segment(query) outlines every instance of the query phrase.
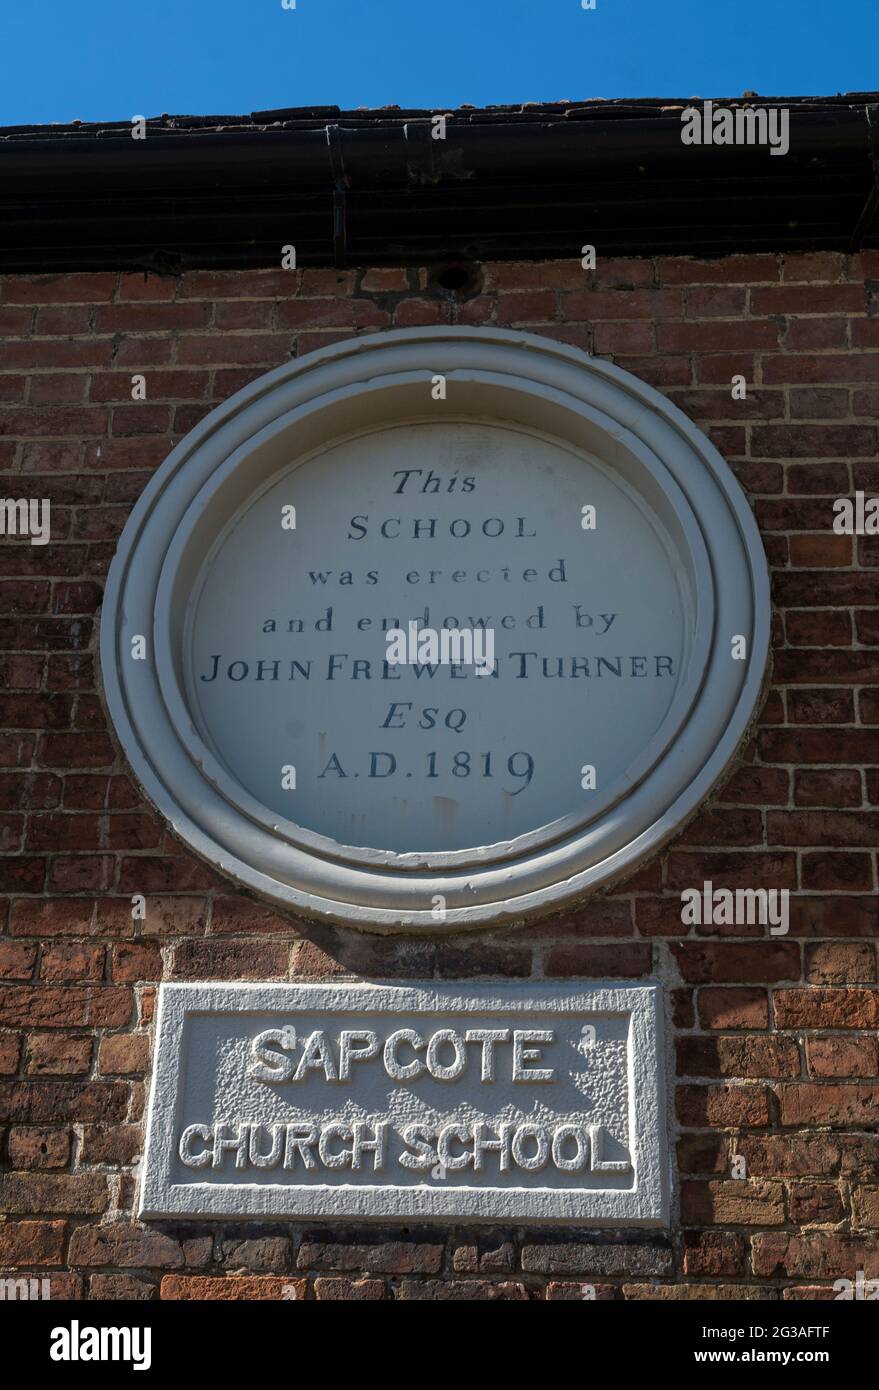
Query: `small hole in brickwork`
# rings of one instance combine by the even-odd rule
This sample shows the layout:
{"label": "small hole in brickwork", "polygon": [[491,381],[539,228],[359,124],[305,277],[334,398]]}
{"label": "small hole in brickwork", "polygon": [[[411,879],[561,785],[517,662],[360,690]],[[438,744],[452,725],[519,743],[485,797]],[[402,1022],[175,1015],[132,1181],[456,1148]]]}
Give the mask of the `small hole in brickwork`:
{"label": "small hole in brickwork", "polygon": [[453,262],[433,268],[430,277],[431,286],[446,293],[453,293],[462,297],[474,294],[479,288],[480,275],[478,267],[466,262]]}

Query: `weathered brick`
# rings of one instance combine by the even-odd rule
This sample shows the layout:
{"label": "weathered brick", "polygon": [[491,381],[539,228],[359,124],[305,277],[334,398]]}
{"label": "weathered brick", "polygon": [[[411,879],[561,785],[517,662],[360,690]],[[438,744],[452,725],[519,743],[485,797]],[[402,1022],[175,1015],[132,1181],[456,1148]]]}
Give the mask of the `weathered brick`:
{"label": "weathered brick", "polygon": [[706,1125],[721,1127],[761,1127],[769,1124],[768,1094],[765,1087],[756,1085],[740,1086],[681,1086],[677,1087],[676,1106],[680,1123],[689,1127]]}
{"label": "weathered brick", "polygon": [[104,1274],[92,1274],[89,1278],[89,1298],[97,1300],[132,1302],[155,1300],[158,1295],[158,1286],[145,1280],[122,1275]]}
{"label": "weathered brick", "polygon": [[81,1082],[34,1079],[0,1082],[0,1121],[29,1124],[83,1122],[101,1120],[109,1122],[123,1118],[128,1104],[128,1087],[122,1083]]}
{"label": "weathered brick", "polygon": [[69,1129],[17,1126],[10,1130],[8,1138],[9,1161],[15,1169],[52,1169],[65,1167],[69,1161],[71,1150],[71,1139]]}
{"label": "weathered brick", "polygon": [[62,1221],[22,1220],[8,1220],[0,1224],[0,1267],[23,1268],[30,1266],[41,1268],[62,1265],[64,1257],[64,1249],[68,1225]]}
{"label": "weathered brick", "polygon": [[80,1214],[99,1214],[107,1209],[110,1199],[106,1177],[81,1173],[8,1173],[0,1177],[0,1212],[41,1215]]}
{"label": "weathered brick", "polygon": [[523,1284],[509,1281],[497,1282],[470,1280],[442,1280],[419,1281],[404,1278],[394,1290],[394,1296],[400,1301],[526,1301],[529,1295]]}
{"label": "weathered brick", "polygon": [[384,1281],[377,1279],[354,1279],[319,1277],[314,1280],[314,1290],[315,1298],[320,1301],[375,1301],[386,1298],[386,1287]]}
{"label": "weathered brick", "polygon": [[879,1041],[874,1037],[865,1035],[848,1038],[832,1035],[828,1037],[806,1036],[805,1043],[807,1069],[811,1077],[871,1077],[879,1073]]}
{"label": "weathered brick", "polygon": [[873,1123],[879,1103],[879,1084],[787,1084],[779,1087],[780,1122],[786,1126],[810,1124],[862,1127]]}
{"label": "weathered brick", "polygon": [[552,1275],[557,1274],[580,1274],[623,1275],[627,1274],[660,1275],[670,1272],[673,1267],[673,1254],[670,1248],[663,1244],[630,1240],[611,1240],[599,1243],[572,1239],[562,1242],[554,1241],[538,1244],[524,1244],[521,1253],[522,1268],[526,1273]]}
{"label": "weathered brick", "polygon": [[785,1224],[784,1189],[780,1183],[739,1179],[725,1182],[687,1182],[682,1185],[681,1198],[682,1219],[686,1224],[728,1226],[772,1226]]}
{"label": "weathered brick", "polygon": [[86,1225],[77,1227],[71,1235],[69,1254],[70,1263],[77,1267],[106,1266],[124,1268],[177,1268],[183,1265],[184,1257],[180,1242],[161,1232],[118,1223],[98,1226]]}
{"label": "weathered brick", "polygon": [[231,1276],[224,1278],[193,1276],[169,1275],[162,1277],[159,1296],[164,1300],[257,1301],[303,1301],[306,1295],[306,1281],[300,1278],[266,1277],[239,1277]]}
{"label": "weathered brick", "polygon": [[683,1269],[685,1274],[696,1277],[735,1277],[745,1273],[745,1239],[740,1233],[699,1231],[685,1233],[683,1249]]}
{"label": "weathered brick", "polygon": [[70,1034],[37,1034],[28,1034],[27,1045],[26,1072],[30,1075],[76,1075],[88,1071],[93,1047],[93,1037]]}
{"label": "weathered brick", "polygon": [[98,1069],[103,1074],[134,1075],[141,1074],[147,1070],[150,1056],[150,1038],[145,1034],[125,1033],[104,1035],[100,1042],[98,1056]]}
{"label": "weathered brick", "polygon": [[132,1164],[140,1154],[143,1146],[142,1129],[136,1125],[117,1124],[108,1126],[101,1124],[85,1124],[82,1128],[80,1160],[85,1165],[124,1167]]}
{"label": "weathered brick", "polygon": [[327,1238],[320,1240],[305,1238],[301,1244],[297,1259],[297,1268],[301,1270],[362,1271],[372,1274],[413,1274],[426,1275],[438,1273],[441,1267],[444,1248],[441,1243],[418,1242],[401,1240],[363,1244],[345,1242]]}
{"label": "weathered brick", "polygon": [[869,1238],[860,1238],[832,1232],[807,1231],[802,1233],[776,1232],[756,1233],[752,1241],[754,1273],[765,1277],[820,1278],[855,1277],[858,1270],[862,1270],[866,1278],[875,1278],[879,1272],[879,1244]]}
{"label": "weathered brick", "polygon": [[866,989],[820,988],[816,986],[806,989],[786,989],[774,991],[772,998],[775,1021],[778,1028],[875,1029],[879,1024],[879,996],[875,990]]}

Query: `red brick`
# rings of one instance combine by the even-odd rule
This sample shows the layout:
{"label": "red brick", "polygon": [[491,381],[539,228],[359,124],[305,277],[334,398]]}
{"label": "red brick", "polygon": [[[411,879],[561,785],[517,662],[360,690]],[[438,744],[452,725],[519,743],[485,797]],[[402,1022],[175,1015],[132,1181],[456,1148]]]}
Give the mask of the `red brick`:
{"label": "red brick", "polygon": [[676,1041],[677,1070],[679,1075],[712,1078],[726,1075],[744,1079],[800,1076],[799,1048],[793,1040],[763,1036],[747,1037],[734,1035],[727,1037],[708,1037],[690,1036],[678,1037]]}
{"label": "red brick", "polygon": [[303,1301],[306,1296],[306,1280],[294,1278],[261,1276],[216,1278],[211,1277],[166,1275],[162,1278],[160,1295],[163,1300],[258,1301]]}
{"label": "red brick", "polygon": [[826,1083],[781,1084],[778,1094],[781,1124],[787,1126],[820,1125],[832,1125],[844,1127],[863,1127],[874,1123],[879,1103],[879,1085],[871,1084]]}
{"label": "red brick", "polygon": [[673,351],[730,352],[742,349],[747,350],[772,349],[777,348],[779,329],[777,323],[770,319],[715,319],[702,323],[685,322],[677,323],[658,323],[656,328],[657,346],[660,351]]}
{"label": "red brick", "polygon": [[179,1241],[157,1230],[144,1229],[122,1223],[108,1225],[77,1227],[70,1239],[69,1259],[72,1266],[117,1266],[121,1268],[177,1268],[185,1262]]}
{"label": "red brick", "polygon": [[798,806],[829,808],[859,806],[862,800],[862,788],[860,772],[854,769],[839,769],[817,770],[804,769],[795,771],[794,784],[794,800]]}
{"label": "red brick", "polygon": [[[297,280],[295,272],[279,268],[260,270],[198,270],[190,272],[181,280],[178,290],[178,299],[224,299],[245,298],[264,299],[287,298],[296,292]],[[306,276],[316,272],[303,272]]]}
{"label": "red brick", "polygon": [[780,287],[756,288],[751,293],[751,311],[760,314],[863,314],[866,308],[864,284],[852,283],[848,284],[818,285],[812,284],[795,286],[786,284]]}
{"label": "red brick", "polygon": [[110,887],[115,870],[115,860],[110,856],[80,854],[72,856],[54,855],[50,863],[46,888],[51,892],[67,893],[96,892],[105,891]]}
{"label": "red brick", "polygon": [[17,275],[6,280],[3,292],[4,302],[12,304],[58,304],[77,303],[94,304],[111,301],[117,282],[116,272],[95,273],[70,273],[43,275]]}
{"label": "red brick", "polygon": [[697,1183],[692,1181],[682,1184],[681,1199],[681,1216],[684,1224],[738,1226],[772,1226],[785,1224],[784,1191],[780,1183],[756,1182],[752,1180],[732,1180]]}
{"label": "red brick", "polygon": [[138,941],[140,942],[114,945],[112,955],[112,979],[117,982],[138,982],[146,980],[161,980],[164,972],[164,965],[160,945],[155,941]]}
{"label": "red brick", "polygon": [[375,1301],[386,1298],[386,1290],[384,1281],[377,1279],[351,1279],[324,1277],[318,1277],[314,1283],[315,1298],[320,1301]]}
{"label": "red brick", "polygon": [[714,1133],[710,1134],[683,1134],[677,1144],[678,1166],[683,1174],[726,1172],[729,1159],[729,1139],[725,1135]]}
{"label": "red brick", "polygon": [[173,977],[179,979],[203,979],[260,980],[286,977],[289,963],[289,948],[283,943],[214,939],[183,941],[174,950]]}
{"label": "red brick", "polygon": [[297,1262],[298,1269],[321,1271],[363,1271],[372,1274],[437,1274],[441,1268],[444,1246],[438,1242],[393,1241],[358,1244],[328,1238],[323,1241],[305,1239],[300,1247]]}
{"label": "red brick", "polygon": [[678,290],[659,290],[651,289],[581,290],[562,295],[559,302],[562,314],[566,320],[585,319],[591,321],[607,321],[664,318],[679,318],[681,313],[681,296]]}
{"label": "red brick", "polygon": [[103,1083],[84,1081],[31,1081],[23,1082],[14,1080],[0,1083],[0,1121],[30,1124],[89,1122],[99,1118],[107,1122],[119,1120],[126,1110],[129,1098],[129,1087],[123,1083]]}
{"label": "red brick", "polygon": [[753,1266],[756,1274],[763,1277],[815,1278],[855,1278],[858,1271],[863,1271],[866,1278],[879,1276],[879,1246],[867,1239],[831,1232],[816,1232],[803,1233],[779,1232],[758,1233],[753,1238]]}
{"label": "red brick", "polygon": [[8,1173],[0,1177],[0,1210],[17,1214],[52,1215],[70,1214],[85,1215],[99,1215],[108,1208],[110,1197],[107,1178],[99,1175],[84,1174],[27,1172],[23,1173]]}
{"label": "red brick", "polygon": [[822,1224],[826,1225],[840,1222],[847,1216],[839,1189],[833,1184],[803,1183],[794,1183],[789,1186],[788,1205],[790,1222],[797,1226],[802,1226]]}
{"label": "red brick", "polygon": [[378,293],[401,292],[406,291],[409,287],[409,273],[405,267],[395,267],[379,268],[373,267],[366,271],[363,277],[360,288],[364,293]]}
{"label": "red brick", "polygon": [[799,946],[795,943],[777,940],[757,943],[677,943],[671,948],[683,978],[692,983],[771,983],[783,980],[799,980],[801,971]]}
{"label": "red brick", "polygon": [[0,1033],[0,1076],[7,1076],[15,1074],[19,1066],[21,1050],[21,1040],[17,1035],[10,1033]]}
{"label": "red brick", "polygon": [[[790,416],[795,419],[809,419],[820,421],[830,418],[843,417],[849,415],[849,399],[847,390],[838,388],[796,387],[789,390]],[[856,408],[853,413],[858,414],[864,413]]]}
{"label": "red brick", "polygon": [[66,988],[58,986],[41,985],[37,986],[11,986],[0,995],[0,1023],[13,1026],[46,1027],[120,1026],[129,1021],[132,1005],[131,993],[125,989],[90,985]]}
{"label": "red brick", "polygon": [[211,933],[230,934],[257,933],[266,936],[274,934],[290,935],[290,919],[267,905],[246,898],[224,897],[214,898],[211,922]]}
{"label": "red brick", "polygon": [[686,257],[663,257],[657,260],[657,271],[661,283],[672,284],[699,285],[748,284],[752,282],[776,282],[780,275],[780,260],[775,254],[753,254],[749,255],[735,255],[716,259],[702,260]]}
{"label": "red brick", "polygon": [[802,887],[810,891],[870,891],[873,887],[873,864],[869,853],[822,852],[802,855]]}
{"label": "red brick", "polygon": [[768,1026],[768,996],[765,990],[749,988],[713,988],[700,990],[698,998],[699,1018],[702,1026],[711,1029],[744,1028],[764,1028]]}
{"label": "red brick", "polygon": [[124,1167],[132,1165],[140,1156],[143,1145],[141,1126],[121,1124],[112,1125],[86,1124],[82,1128],[82,1137],[79,1157],[82,1164],[93,1166]]}
{"label": "red brick", "polygon": [[805,979],[809,984],[824,985],[859,984],[874,983],[877,979],[876,953],[872,943],[821,942],[808,944],[805,950]]}
{"label": "red brick", "polygon": [[825,317],[821,318],[793,319],[788,321],[786,330],[783,336],[783,345],[786,350],[792,352],[802,351],[806,349],[843,349],[847,347],[849,327],[847,319]]}
{"label": "red brick", "polygon": [[795,857],[791,854],[737,853],[710,853],[700,854],[676,852],[669,856],[667,886],[672,889],[683,890],[708,881],[728,889],[769,887],[795,889],[797,885]]}
{"label": "red brick", "polygon": [[54,1128],[23,1126],[15,1126],[9,1131],[8,1144],[9,1161],[15,1169],[53,1169],[66,1167],[70,1159],[71,1147],[70,1131],[65,1128]]}
{"label": "red brick", "polygon": [[104,734],[58,733],[46,735],[41,739],[39,749],[39,764],[44,767],[99,767],[112,765],[115,756],[108,736]]}
{"label": "red brick", "polygon": [[87,1072],[90,1064],[93,1042],[92,1037],[67,1034],[30,1033],[27,1039],[27,1055],[26,1070],[29,1075],[75,1075]]}
{"label": "red brick", "polygon": [[652,323],[633,322],[621,323],[602,323],[595,326],[594,337],[595,351],[600,354],[634,354],[651,353],[656,349],[655,332]]}
{"label": "red brick", "polygon": [[103,946],[77,942],[65,942],[48,945],[44,948],[40,964],[40,978],[47,981],[76,980],[96,981],[101,979],[103,975],[105,951]]}
{"label": "red brick", "polygon": [[836,847],[879,844],[879,815],[869,812],[814,811],[772,812],[767,818],[769,842],[792,845]]}
{"label": "red brick", "polygon": [[395,1298],[404,1301],[526,1301],[529,1297],[525,1287],[522,1283],[506,1282],[441,1280],[429,1281],[402,1280],[395,1290]]}
{"label": "red brick", "polygon": [[119,1275],[92,1274],[89,1279],[89,1295],[91,1299],[126,1302],[154,1300],[158,1294],[157,1286],[145,1280]]}
{"label": "red brick", "polygon": [[18,899],[13,901],[10,923],[11,935],[42,938],[46,937],[89,934],[94,914],[94,902],[90,899],[47,900],[33,899]]}
{"label": "red brick", "polygon": [[676,1110],[680,1123],[688,1127],[711,1126],[722,1127],[761,1127],[769,1124],[768,1093],[765,1087],[751,1084],[747,1086],[693,1085],[677,1087]]}
{"label": "red brick", "polygon": [[684,1239],[683,1268],[686,1275],[697,1277],[735,1277],[745,1274],[745,1243],[742,1235],[733,1233],[700,1231],[686,1233]]}
{"label": "red brick", "polygon": [[847,266],[855,270],[854,261],[850,261],[840,253],[830,252],[814,252],[810,253],[785,253],[782,258],[782,278],[785,284],[798,281],[808,282],[810,287],[817,281],[824,280],[833,282],[845,277]]}
{"label": "red brick", "polygon": [[802,534],[791,536],[788,541],[791,566],[808,568],[850,566],[852,562],[852,538],[844,535],[823,535]]}
{"label": "red brick", "polygon": [[142,1074],[147,1070],[150,1054],[150,1040],[146,1034],[108,1034],[101,1038],[98,1057],[98,1069],[103,1074],[116,1074],[123,1075]]}
{"label": "red brick", "polygon": [[879,731],[875,734],[868,730],[849,731],[837,729],[764,729],[758,735],[758,746],[761,758],[771,763],[812,764],[851,764],[862,766],[865,761],[879,763]]}
{"label": "red brick", "polygon": [[30,1266],[41,1268],[62,1265],[67,1227],[64,1221],[8,1220],[0,1225],[0,1267],[23,1268]]}
{"label": "red brick", "polygon": [[0,938],[0,980],[27,980],[32,977],[37,953],[37,948],[28,944],[7,940]]}
{"label": "red brick", "polygon": [[879,1186],[874,1185],[867,1187],[859,1187],[853,1195],[853,1212],[852,1217],[853,1225],[873,1229],[879,1229]]}
{"label": "red brick", "polygon": [[867,989],[840,989],[811,987],[806,989],[775,990],[773,994],[773,1006],[776,1024],[780,1028],[824,1028],[829,1029],[876,1028],[879,1023],[879,996],[875,991]]}
{"label": "red brick", "polygon": [[556,318],[557,296],[552,290],[532,290],[520,293],[505,293],[500,296],[497,303],[497,324],[502,325],[532,324],[550,322]]}
{"label": "red brick", "polygon": [[600,945],[578,942],[557,946],[546,952],[544,960],[544,974],[548,978],[580,975],[613,978],[633,978],[650,973],[652,966],[652,952],[649,943],[633,943]]}
{"label": "red brick", "polygon": [[866,1035],[850,1039],[833,1035],[828,1037],[806,1037],[805,1042],[808,1075],[815,1077],[870,1078],[879,1071],[879,1041]]}

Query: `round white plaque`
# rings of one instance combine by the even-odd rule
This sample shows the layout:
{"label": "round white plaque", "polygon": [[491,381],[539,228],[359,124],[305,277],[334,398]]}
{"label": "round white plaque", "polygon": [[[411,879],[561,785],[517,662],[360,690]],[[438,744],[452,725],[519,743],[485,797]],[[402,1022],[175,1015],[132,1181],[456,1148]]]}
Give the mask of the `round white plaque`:
{"label": "round white plaque", "polygon": [[765,561],[756,525],[733,475],[708,440],[656,391],[618,368],[545,338],[491,329],[431,328],[377,334],[333,346],[270,372],[217,408],[179,444],[145,490],[121,537],[104,600],[101,649],[105,691],[115,726],[139,782],[182,840],[221,872],[279,905],[366,929],[448,930],[508,921],[546,910],[625,874],[662,844],[702,801],[730,762],[754,714],[767,660],[770,609]]}

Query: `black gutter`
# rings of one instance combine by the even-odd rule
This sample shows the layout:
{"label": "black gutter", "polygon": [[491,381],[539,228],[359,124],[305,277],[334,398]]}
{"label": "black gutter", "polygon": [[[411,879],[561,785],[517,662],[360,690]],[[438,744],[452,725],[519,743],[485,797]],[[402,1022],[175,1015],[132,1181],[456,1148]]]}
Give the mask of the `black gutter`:
{"label": "black gutter", "polygon": [[844,98],[716,100],[717,105],[785,106],[790,112],[790,153],[780,158],[762,146],[684,146],[680,111],[690,100],[546,105],[538,108],[464,108],[447,116],[445,140],[432,139],[432,112],[318,110],[259,113],[251,117],[165,117],[147,122],[145,140],[132,139],[131,124],[0,129],[0,270],[7,272],[278,266],[283,245],[294,244],[299,265],[425,263],[458,256],[478,260],[572,256],[590,242],[604,255],[699,254],[820,249],[845,251],[879,245],[877,162],[879,94]]}

